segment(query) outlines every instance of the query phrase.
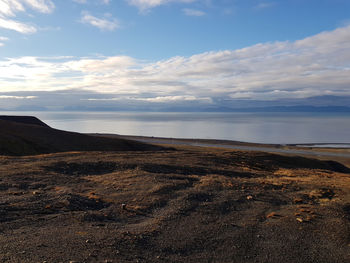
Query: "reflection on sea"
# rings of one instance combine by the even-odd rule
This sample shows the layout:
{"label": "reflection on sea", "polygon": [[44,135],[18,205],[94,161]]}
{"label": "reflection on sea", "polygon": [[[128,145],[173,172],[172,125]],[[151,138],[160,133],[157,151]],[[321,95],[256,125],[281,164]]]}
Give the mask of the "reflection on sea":
{"label": "reflection on sea", "polygon": [[87,133],[107,133],[162,137],[185,138],[222,139],[248,142],[288,144],[315,143],[350,143],[350,113],[168,113],[112,112],[2,112],[0,114],[15,115],[34,115],[41,119],[54,128]]}

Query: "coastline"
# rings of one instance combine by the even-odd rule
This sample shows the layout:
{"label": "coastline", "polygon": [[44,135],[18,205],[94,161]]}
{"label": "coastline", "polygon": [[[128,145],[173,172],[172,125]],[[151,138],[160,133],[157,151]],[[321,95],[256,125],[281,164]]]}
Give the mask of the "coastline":
{"label": "coastline", "polygon": [[343,144],[339,143],[335,144],[327,143],[303,144],[265,144],[244,142],[227,140],[205,139],[194,139],[174,138],[158,137],[136,136],[112,134],[107,134],[95,133],[90,135],[115,138],[121,138],[138,141],[146,143],[166,145],[188,146],[216,148],[231,149],[247,151],[260,151],[272,153],[292,155],[297,155],[317,157],[331,157],[350,158],[350,148],[320,147],[323,145],[350,145],[346,143]]}

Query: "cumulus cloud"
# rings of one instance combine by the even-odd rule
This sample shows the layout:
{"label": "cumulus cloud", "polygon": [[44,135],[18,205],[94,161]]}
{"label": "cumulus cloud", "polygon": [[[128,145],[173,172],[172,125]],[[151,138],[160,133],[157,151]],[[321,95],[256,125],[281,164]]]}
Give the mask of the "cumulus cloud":
{"label": "cumulus cloud", "polygon": [[82,23],[91,25],[100,29],[101,30],[109,31],[113,31],[118,28],[120,27],[120,26],[117,20],[113,18],[108,18],[110,19],[104,18],[99,18],[92,15],[89,12],[85,11],[83,13],[82,11],[82,16],[80,20]]}
{"label": "cumulus cloud", "polygon": [[188,16],[204,16],[206,13],[200,10],[185,8],[184,10],[183,8],[183,13]]}
{"label": "cumulus cloud", "polygon": [[155,103],[189,101],[197,101],[201,103],[212,103],[221,99],[230,99],[277,100],[284,98],[303,98],[322,95],[350,96],[350,25],[331,31],[322,33],[300,40],[292,42],[287,41],[283,42],[263,43],[237,50],[212,51],[187,57],[176,56],[166,60],[151,62],[142,61],[126,56],[77,58],[60,58],[54,59],[31,57],[9,58],[0,62],[0,85],[3,92],[26,91],[49,91],[70,89],[93,92],[97,94],[105,94],[104,97],[89,97],[91,101],[95,99],[112,100],[118,99],[132,101],[136,103],[146,102]]}
{"label": "cumulus cloud", "polygon": [[177,2],[182,3],[191,3],[196,1],[198,0],[127,0],[127,2],[131,5],[135,6],[142,12],[146,11],[152,8],[166,4],[171,3]]}
{"label": "cumulus cloud", "polygon": [[14,19],[17,13],[21,12],[25,12],[28,8],[41,13],[50,13],[54,10],[55,6],[51,0],[0,0],[0,28],[3,28],[16,31],[20,33],[27,34],[35,33],[37,31],[36,27],[27,23],[19,21]]}

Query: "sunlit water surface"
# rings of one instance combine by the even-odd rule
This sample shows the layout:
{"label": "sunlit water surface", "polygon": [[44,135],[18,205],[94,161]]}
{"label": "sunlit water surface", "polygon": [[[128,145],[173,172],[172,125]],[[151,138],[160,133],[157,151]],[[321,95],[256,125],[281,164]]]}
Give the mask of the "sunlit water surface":
{"label": "sunlit water surface", "polygon": [[3,115],[32,115],[38,117],[52,127],[59,129],[87,133],[110,133],[126,135],[136,135],[162,137],[185,138],[222,139],[250,142],[291,144],[306,143],[350,143],[350,113],[168,113],[122,112],[0,112]]}

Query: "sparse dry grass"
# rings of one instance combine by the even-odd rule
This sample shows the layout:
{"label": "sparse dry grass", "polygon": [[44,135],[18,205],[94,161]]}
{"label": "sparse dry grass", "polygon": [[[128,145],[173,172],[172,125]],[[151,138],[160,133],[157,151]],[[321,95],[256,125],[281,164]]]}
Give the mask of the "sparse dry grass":
{"label": "sparse dry grass", "polygon": [[146,262],[346,262],[350,260],[349,248],[350,240],[350,169],[336,163],[255,152],[248,152],[190,147],[178,147],[176,151],[138,152],[73,152],[21,157],[0,157],[0,258],[0,262],[68,262],[72,260],[80,262],[103,262],[107,260],[114,262]]}

